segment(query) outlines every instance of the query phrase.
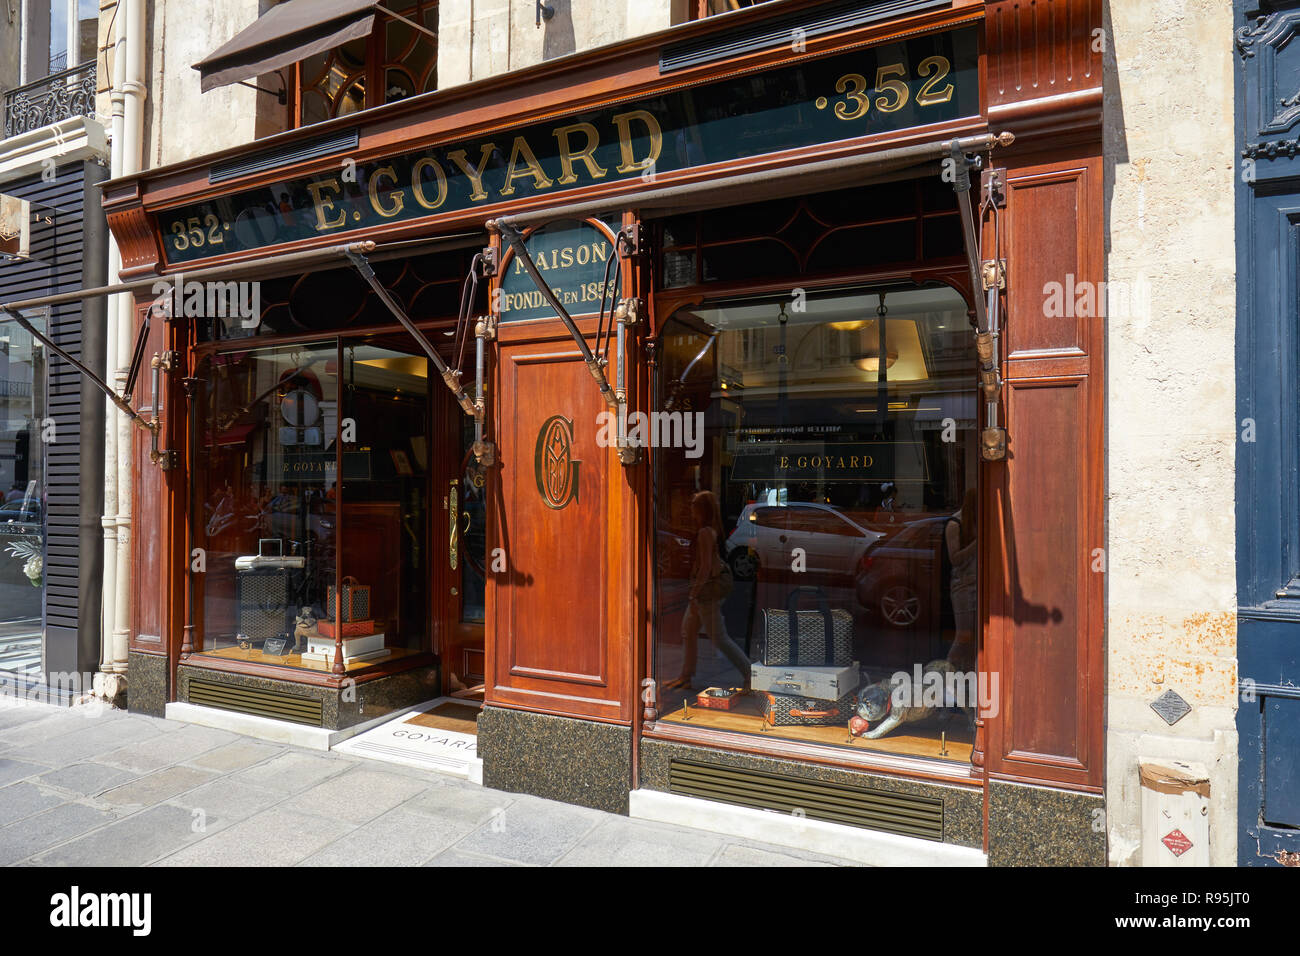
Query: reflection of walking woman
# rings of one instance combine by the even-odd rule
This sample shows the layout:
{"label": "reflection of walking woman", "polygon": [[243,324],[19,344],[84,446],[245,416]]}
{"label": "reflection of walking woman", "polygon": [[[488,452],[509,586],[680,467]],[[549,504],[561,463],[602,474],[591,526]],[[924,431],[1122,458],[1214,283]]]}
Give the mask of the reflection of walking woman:
{"label": "reflection of walking woman", "polygon": [[693,561],[688,605],[682,625],[684,655],[681,676],[665,685],[669,689],[690,687],[696,666],[698,633],[704,630],[715,648],[721,651],[740,673],[744,687],[748,688],[750,679],[750,661],[744,653],[727,635],[721,609],[722,601],[730,591],[732,584],[730,572],[723,560],[721,538],[722,525],[718,500],[713,492],[701,491],[691,499],[692,519],[698,528],[693,543]]}
{"label": "reflection of walking woman", "polygon": [[957,633],[948,657],[950,662],[965,670],[975,667],[975,642],[977,602],[976,578],[977,556],[977,497],[975,489],[967,489],[961,510],[945,527],[945,540],[951,567],[950,591]]}

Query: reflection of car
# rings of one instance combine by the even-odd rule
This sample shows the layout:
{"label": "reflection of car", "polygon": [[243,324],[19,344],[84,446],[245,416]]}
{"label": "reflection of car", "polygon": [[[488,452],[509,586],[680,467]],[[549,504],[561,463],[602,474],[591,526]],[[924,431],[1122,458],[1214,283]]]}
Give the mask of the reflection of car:
{"label": "reflection of car", "polygon": [[0,525],[4,530],[17,533],[32,534],[39,533],[43,524],[43,510],[40,501],[35,499],[17,499],[0,504]]}
{"label": "reflection of car", "polygon": [[760,569],[791,570],[794,548],[803,549],[804,570],[809,573],[832,576],[852,576],[868,548],[885,536],[880,532],[868,528],[864,521],[831,505],[815,502],[791,502],[784,505],[749,504],[745,507],[738,519],[736,528],[726,542],[728,558],[734,576],[742,581],[753,578]]}
{"label": "reflection of car", "polygon": [[858,601],[867,609],[877,611],[884,622],[899,629],[926,629],[939,626],[946,600],[946,582],[949,571],[944,535],[949,516],[919,518],[903,526],[898,532],[879,541],[865,553],[859,566],[856,587]]}
{"label": "reflection of car", "polygon": [[668,530],[658,530],[656,537],[656,564],[659,574],[664,577],[685,579],[689,577],[691,572],[691,540]]}

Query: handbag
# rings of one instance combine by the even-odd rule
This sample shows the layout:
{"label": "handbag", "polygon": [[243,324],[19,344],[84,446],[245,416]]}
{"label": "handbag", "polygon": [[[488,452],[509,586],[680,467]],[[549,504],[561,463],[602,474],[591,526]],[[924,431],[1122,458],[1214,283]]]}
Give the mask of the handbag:
{"label": "handbag", "polygon": [[341,613],[336,613],[336,604],[339,590],[333,584],[327,587],[327,617],[331,619],[337,618],[343,622],[364,621],[370,619],[370,604],[371,588],[359,584],[354,577],[343,577],[341,590],[343,595],[341,603]]}
{"label": "handbag", "polygon": [[700,588],[699,600],[710,602],[716,602],[725,599],[731,592],[734,586],[734,579],[730,568],[724,564],[721,571],[716,575],[712,577]]}
{"label": "handbag", "polygon": [[819,726],[845,724],[854,713],[855,694],[851,692],[838,700],[830,701],[790,695],[767,693],[759,693],[763,706],[763,721],[768,726]]}
{"label": "handbag", "polygon": [[[824,589],[804,585],[791,591],[784,609],[764,609],[763,614],[763,641],[762,664],[769,666],[848,666],[853,660],[853,616],[845,609],[831,610]],[[814,611],[796,610],[800,595],[806,592],[816,595],[819,607]]]}

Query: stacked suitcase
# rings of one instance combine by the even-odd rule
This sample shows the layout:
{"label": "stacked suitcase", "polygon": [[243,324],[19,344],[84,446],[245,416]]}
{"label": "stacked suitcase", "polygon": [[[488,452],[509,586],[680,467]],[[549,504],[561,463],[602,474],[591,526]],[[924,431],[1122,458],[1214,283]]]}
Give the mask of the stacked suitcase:
{"label": "stacked suitcase", "polygon": [[[854,711],[855,695],[860,683],[860,669],[853,659],[853,625],[851,613],[842,609],[831,610],[821,588],[801,587],[791,592],[785,609],[764,609],[763,644],[760,663],[751,665],[751,686],[763,705],[764,723],[769,726],[815,726],[847,723]],[[798,609],[798,604],[804,595],[815,596],[817,605],[815,610]]]}

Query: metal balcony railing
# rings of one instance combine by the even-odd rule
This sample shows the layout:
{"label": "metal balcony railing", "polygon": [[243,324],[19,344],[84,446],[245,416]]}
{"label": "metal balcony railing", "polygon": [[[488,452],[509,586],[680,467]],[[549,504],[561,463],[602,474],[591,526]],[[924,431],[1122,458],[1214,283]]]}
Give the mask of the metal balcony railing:
{"label": "metal balcony railing", "polygon": [[8,91],[4,94],[4,134],[6,138],[28,132],[76,116],[95,117],[96,63],[92,60]]}

